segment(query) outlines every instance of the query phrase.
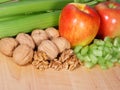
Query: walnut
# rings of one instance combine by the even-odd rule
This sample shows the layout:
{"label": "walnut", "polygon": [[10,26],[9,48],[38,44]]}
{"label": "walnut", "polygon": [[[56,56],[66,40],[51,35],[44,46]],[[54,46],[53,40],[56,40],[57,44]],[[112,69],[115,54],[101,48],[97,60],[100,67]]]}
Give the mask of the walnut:
{"label": "walnut", "polygon": [[52,60],[57,57],[57,56],[59,52],[58,48],[57,47],[52,41],[48,40],[43,40],[45,41],[42,41],[40,45],[38,47],[38,51],[42,51],[46,53],[50,60]]}
{"label": "walnut", "polygon": [[63,64],[63,68],[67,69],[71,71],[75,69],[80,66],[80,63],[76,56],[77,55],[72,55],[71,57],[66,60]]}
{"label": "walnut", "polygon": [[73,52],[73,50],[71,49],[67,49],[69,50],[64,50],[61,55],[60,54],[59,61],[61,61],[63,64],[63,68],[67,69],[65,70],[70,70],[70,71],[75,69],[76,68],[80,66],[80,62],[76,56]]}
{"label": "walnut", "polygon": [[45,52],[39,51],[35,51],[32,64],[34,67],[40,70],[44,70],[48,68],[49,66],[48,56],[47,56]]}
{"label": "walnut", "polygon": [[19,33],[16,38],[17,41],[21,44],[25,44],[34,49],[35,48],[35,44],[31,36],[27,34],[23,33]]}
{"label": "walnut", "polygon": [[68,50],[64,50],[61,54],[59,58],[59,61],[64,62],[68,59],[73,55],[74,55],[73,50],[71,49],[66,49]]}
{"label": "walnut", "polygon": [[49,67],[53,69],[58,71],[62,69],[63,69],[63,67],[62,62],[61,62],[56,59],[55,59],[51,61],[50,62]]}
{"label": "walnut", "polygon": [[4,38],[0,40],[0,52],[8,56],[12,56],[13,54],[13,50],[17,47],[18,43],[14,38]]}
{"label": "walnut", "polygon": [[48,28],[44,31],[47,32],[49,38],[51,39],[57,37],[59,37],[59,33],[58,30],[53,27],[49,27],[51,28]]}
{"label": "walnut", "polygon": [[52,42],[54,42],[58,48],[60,52],[62,52],[66,49],[68,49],[72,46],[70,46],[70,42],[64,38],[62,37],[56,37],[58,38],[54,38],[53,37]]}
{"label": "walnut", "polygon": [[14,50],[13,55],[13,61],[19,65],[25,65],[32,61],[33,55],[33,49],[27,45],[23,44],[21,44]]}
{"label": "walnut", "polygon": [[44,30],[36,29],[37,30],[33,30],[31,34],[32,37],[34,41],[37,46],[41,43],[41,41],[48,39],[48,35],[47,34]]}

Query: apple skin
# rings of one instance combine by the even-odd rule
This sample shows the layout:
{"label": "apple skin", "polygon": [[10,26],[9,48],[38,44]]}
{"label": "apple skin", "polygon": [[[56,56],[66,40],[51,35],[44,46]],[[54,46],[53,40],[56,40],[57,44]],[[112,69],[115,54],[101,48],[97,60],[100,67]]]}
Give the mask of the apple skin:
{"label": "apple skin", "polygon": [[87,45],[92,42],[92,41],[95,37],[96,36],[99,29],[100,23],[100,18],[98,14],[94,9],[89,6],[84,4],[74,3],[70,3],[66,5],[61,12],[61,14],[59,20],[59,32],[61,36],[65,38],[70,42],[72,47],[74,47],[78,45],[82,45],[83,46]]}
{"label": "apple skin", "polygon": [[[100,25],[100,29],[99,29],[97,37],[103,39],[107,36],[111,37],[112,38],[117,37],[115,36],[120,36],[120,4],[116,2],[111,2],[110,1],[106,2],[100,3],[95,6],[95,8],[99,14],[100,16],[101,24]],[[113,5],[112,6],[110,9],[109,5]]]}

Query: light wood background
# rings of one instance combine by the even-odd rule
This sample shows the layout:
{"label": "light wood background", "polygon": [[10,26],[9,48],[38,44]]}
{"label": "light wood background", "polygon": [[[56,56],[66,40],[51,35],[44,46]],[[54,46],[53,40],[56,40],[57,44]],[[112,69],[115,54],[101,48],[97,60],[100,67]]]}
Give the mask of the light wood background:
{"label": "light wood background", "polygon": [[0,90],[120,90],[120,65],[118,65],[108,70],[101,70],[98,66],[92,69],[88,69],[82,66],[74,71],[64,71],[66,70],[60,71],[48,70],[44,71],[40,71],[35,69],[30,65],[22,67],[18,66],[13,62],[12,63],[12,59],[7,57],[0,53]]}

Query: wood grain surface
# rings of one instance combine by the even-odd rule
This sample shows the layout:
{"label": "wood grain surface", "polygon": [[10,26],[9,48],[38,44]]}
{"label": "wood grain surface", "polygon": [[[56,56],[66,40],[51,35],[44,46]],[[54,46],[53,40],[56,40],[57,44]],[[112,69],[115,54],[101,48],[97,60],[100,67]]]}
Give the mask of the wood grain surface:
{"label": "wood grain surface", "polygon": [[108,70],[101,70],[98,66],[92,69],[88,69],[84,67],[83,66],[73,71],[64,71],[66,70],[61,71],[57,71],[51,70],[41,71],[37,70],[31,65],[21,67],[15,64],[12,60],[12,58],[9,58],[5,56],[0,53],[0,90],[120,90],[120,65],[118,65]]}

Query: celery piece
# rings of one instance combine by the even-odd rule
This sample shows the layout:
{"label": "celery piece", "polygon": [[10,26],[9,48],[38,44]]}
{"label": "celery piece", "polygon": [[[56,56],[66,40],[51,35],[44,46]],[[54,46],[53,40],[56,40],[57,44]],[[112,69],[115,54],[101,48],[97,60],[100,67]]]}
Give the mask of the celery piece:
{"label": "celery piece", "polygon": [[80,53],[82,54],[80,55],[86,55],[88,52],[89,48],[90,47],[86,46],[82,48]]}
{"label": "celery piece", "polygon": [[106,64],[108,68],[110,68],[114,66],[113,62],[109,61],[107,61]]}
{"label": "celery piece", "polygon": [[94,39],[94,43],[93,41],[94,44],[103,46],[105,43],[103,40],[98,39]]}
{"label": "celery piece", "polygon": [[41,14],[38,14],[30,16],[23,18],[13,20],[4,22],[0,22],[0,38],[4,37],[13,36],[14,36],[21,32],[25,33],[29,33],[30,32],[34,29],[39,28],[43,29],[49,27],[53,26],[57,26],[58,25],[58,21],[60,13],[60,11],[55,11],[53,12]]}
{"label": "celery piece", "polygon": [[118,61],[119,65],[120,63],[120,58]]}
{"label": "celery piece", "polygon": [[94,50],[93,49],[93,54],[96,56],[101,56],[102,58],[103,53],[102,55],[102,50],[96,50],[98,49]]}
{"label": "celery piece", "polygon": [[85,61],[85,67],[90,68],[91,68],[96,64],[94,64],[91,62],[87,61],[86,63]]}
{"label": "celery piece", "polygon": [[111,60],[112,59],[112,55],[109,53],[103,58],[106,60]]}
{"label": "celery piece", "polygon": [[82,47],[83,46],[79,45],[74,48],[74,53],[79,53]]}
{"label": "celery piece", "polygon": [[120,37],[115,37],[117,38],[114,38],[113,44],[114,46],[118,46],[119,48],[120,44]]}
{"label": "celery piece", "polygon": [[90,61],[88,62],[92,61],[90,57],[87,55],[85,57],[84,55],[84,59],[85,63],[87,61]]}
{"label": "celery piece", "polygon": [[113,47],[113,46],[112,42],[110,42],[106,41],[105,44],[106,47]]}
{"label": "celery piece", "polygon": [[101,64],[100,67],[105,70],[106,69],[108,69],[107,65],[105,64]]}
{"label": "celery piece", "polygon": [[79,53],[76,54],[77,58],[81,61],[84,61],[84,57]]}
{"label": "celery piece", "polygon": [[92,54],[89,55],[89,56],[93,64],[97,64],[98,60],[97,57]]}
{"label": "celery piece", "polygon": [[102,57],[98,57],[98,64],[105,64],[106,62],[106,60]]}
{"label": "celery piece", "polygon": [[67,4],[71,2],[73,2],[73,0],[25,0],[27,1],[22,1],[16,2],[6,3],[0,4],[0,17],[2,17],[14,15],[29,14],[36,12],[51,10],[56,10],[61,9]]}
{"label": "celery piece", "polygon": [[109,60],[114,63],[118,61],[118,59],[114,57],[111,58],[113,59]]}
{"label": "celery piece", "polygon": [[106,42],[111,42],[112,44],[113,39],[109,37],[105,37],[104,40]]}

